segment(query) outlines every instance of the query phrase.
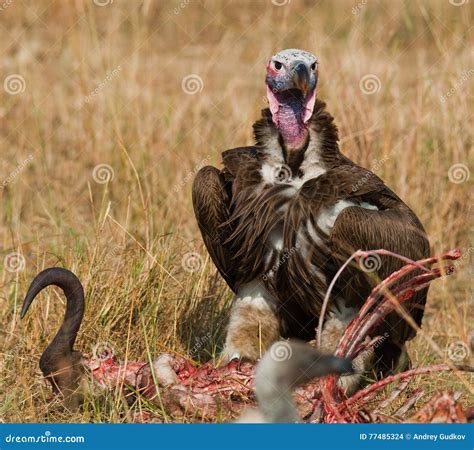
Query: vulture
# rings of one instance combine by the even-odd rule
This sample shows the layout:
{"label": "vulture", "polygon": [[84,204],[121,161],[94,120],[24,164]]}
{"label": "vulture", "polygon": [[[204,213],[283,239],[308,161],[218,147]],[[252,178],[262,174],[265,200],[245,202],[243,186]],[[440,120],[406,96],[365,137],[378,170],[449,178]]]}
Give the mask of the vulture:
{"label": "vulture", "polygon": [[[318,60],[312,53],[297,49],[286,49],[275,54],[268,63],[266,70],[266,90],[269,108],[263,110],[261,118],[253,125],[255,145],[227,150],[222,153],[222,168],[204,166],[195,176],[192,192],[194,213],[206,247],[219,272],[235,295],[232,306],[222,358],[224,362],[236,358],[257,360],[266,348],[281,337],[309,341],[314,339],[324,297],[335,274],[353,252],[360,250],[386,249],[416,261],[429,256],[430,248],[425,230],[414,212],[374,173],[358,165],[342,154],[338,142],[338,130],[324,102],[316,98],[318,75]],[[330,298],[321,336],[324,348],[328,350],[328,339],[334,348],[345,327],[356,314],[379,279],[385,278],[401,267],[402,263],[393,257],[383,256],[370,267],[355,263],[348,266],[337,280]],[[395,312],[387,316],[380,326],[371,331],[371,337],[384,337],[375,348],[370,369],[380,378],[410,365],[405,343],[416,335],[415,328]],[[427,293],[426,289],[417,293],[403,306],[417,324],[421,325]]]}

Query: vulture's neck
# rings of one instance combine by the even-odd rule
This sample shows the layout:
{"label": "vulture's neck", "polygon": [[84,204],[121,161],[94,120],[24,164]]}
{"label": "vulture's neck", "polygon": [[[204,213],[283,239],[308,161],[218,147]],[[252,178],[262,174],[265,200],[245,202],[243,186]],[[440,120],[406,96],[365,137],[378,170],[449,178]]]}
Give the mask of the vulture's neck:
{"label": "vulture's neck", "polygon": [[261,119],[253,125],[256,143],[259,148],[259,154],[265,159],[269,158],[276,163],[280,162],[289,165],[292,170],[297,170],[304,160],[319,160],[327,170],[339,165],[343,157],[339,151],[338,142],[338,131],[333,118],[325,109],[326,105],[321,100],[316,100],[311,118],[306,124],[296,115],[282,106],[274,117],[269,109],[263,110]]}
{"label": "vulture's neck", "polygon": [[286,103],[288,104],[281,105],[278,111],[273,118],[273,122],[280,133],[282,137],[285,148],[290,154],[294,154],[295,152],[299,152],[304,148],[308,138],[308,127],[303,121],[302,115],[292,103]]}

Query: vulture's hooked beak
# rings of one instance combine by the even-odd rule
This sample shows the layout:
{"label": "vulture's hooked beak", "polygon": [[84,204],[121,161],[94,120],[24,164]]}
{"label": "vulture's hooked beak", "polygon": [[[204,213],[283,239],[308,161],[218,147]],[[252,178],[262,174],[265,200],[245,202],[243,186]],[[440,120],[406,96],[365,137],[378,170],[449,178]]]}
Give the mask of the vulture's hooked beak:
{"label": "vulture's hooked beak", "polygon": [[310,75],[311,77],[310,69],[304,62],[300,61],[296,61],[291,68],[292,80],[296,88],[302,92],[304,98],[307,96],[310,84]]}

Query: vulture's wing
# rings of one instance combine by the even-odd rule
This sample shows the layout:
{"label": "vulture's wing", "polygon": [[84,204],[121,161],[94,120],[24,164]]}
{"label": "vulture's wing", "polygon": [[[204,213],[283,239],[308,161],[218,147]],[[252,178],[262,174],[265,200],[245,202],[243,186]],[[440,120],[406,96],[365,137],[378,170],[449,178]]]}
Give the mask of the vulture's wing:
{"label": "vulture's wing", "polygon": [[[423,227],[413,212],[373,173],[357,166],[348,164],[334,171],[330,170],[318,178],[305,183],[294,206],[288,216],[292,223],[285,231],[285,245],[289,248],[296,243],[293,230],[312,227],[312,233],[307,233],[307,239],[315,238],[310,243],[313,249],[310,259],[326,277],[330,281],[343,262],[356,250],[386,249],[415,260],[429,256],[429,243]],[[357,265],[348,268],[341,277],[333,294],[345,301],[347,307],[360,307],[376,283],[376,277],[382,280],[401,267],[400,261],[391,257],[383,257],[378,261],[372,261],[376,267],[376,271],[368,273]],[[387,318],[380,332],[389,332],[391,341],[401,343],[414,336],[413,329],[395,313]],[[421,323],[427,290],[416,294],[406,307],[419,325]],[[333,224],[329,212],[334,212],[335,201],[343,199],[359,206],[347,206],[340,211]],[[295,258],[291,258],[289,264],[305,263]]]}
{"label": "vulture's wing", "polygon": [[215,265],[231,289],[236,292],[238,284],[238,273],[234,259],[234,253],[231,249],[231,244],[226,241],[233,231],[234,226],[229,222],[232,206],[232,196],[236,189],[240,179],[239,175],[249,161],[255,161],[256,147],[241,147],[225,151],[222,155],[224,166],[223,171],[211,166],[203,167],[197,174],[193,183],[192,195],[194,212],[206,247]]}
{"label": "vulture's wing", "polygon": [[235,291],[235,280],[232,272],[231,257],[228,250],[224,244],[230,231],[223,225],[229,220],[230,197],[228,188],[223,173],[214,167],[207,166],[200,169],[195,178],[193,183],[192,194],[193,205],[195,216],[205,244],[213,262],[231,289]]}

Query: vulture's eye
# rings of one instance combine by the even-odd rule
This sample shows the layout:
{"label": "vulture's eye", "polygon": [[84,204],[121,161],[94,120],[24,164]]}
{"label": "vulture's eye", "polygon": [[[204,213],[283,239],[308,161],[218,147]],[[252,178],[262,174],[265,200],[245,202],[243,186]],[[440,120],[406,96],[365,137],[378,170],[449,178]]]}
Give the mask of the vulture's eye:
{"label": "vulture's eye", "polygon": [[316,62],[315,62],[311,65],[311,69],[314,71],[316,68]]}
{"label": "vulture's eye", "polygon": [[279,61],[274,61],[274,66],[276,70],[280,70],[282,67],[282,63],[278,62]]}

